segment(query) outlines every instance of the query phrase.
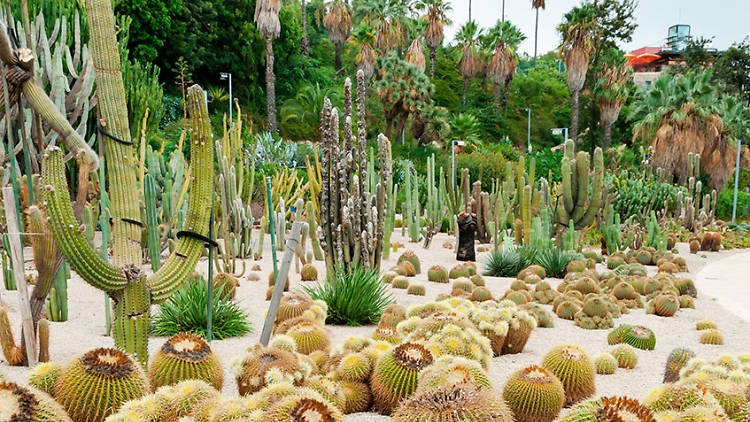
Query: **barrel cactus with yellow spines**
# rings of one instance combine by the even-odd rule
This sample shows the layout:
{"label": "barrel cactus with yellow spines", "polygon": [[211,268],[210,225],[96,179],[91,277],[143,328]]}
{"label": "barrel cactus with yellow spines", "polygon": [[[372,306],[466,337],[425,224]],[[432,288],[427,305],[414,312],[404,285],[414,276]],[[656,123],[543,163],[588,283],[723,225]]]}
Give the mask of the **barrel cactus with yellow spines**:
{"label": "barrel cactus with yellow spines", "polygon": [[565,401],[566,405],[570,405],[592,396],[596,391],[594,379],[595,377],[595,368],[593,363],[588,355],[584,350],[577,346],[571,345],[561,345],[553,348],[546,354],[542,362],[542,366],[557,376],[560,380],[565,390]]}
{"label": "barrel cactus with yellow spines", "polygon": [[127,402],[114,414],[107,418],[107,422],[129,422],[135,420],[163,422],[181,420],[208,421],[212,416],[214,408],[222,399],[220,393],[206,382],[199,380],[184,380],[175,385],[165,386],[158,389],[153,393]]}
{"label": "barrel cactus with yellow spines", "polygon": [[700,407],[711,407],[720,409],[720,405],[713,395],[705,389],[695,384],[675,383],[670,384],[663,384],[655,388],[642,399],[642,403],[647,407],[654,412],[677,411]]}
{"label": "barrel cactus with yellow spines", "polygon": [[600,375],[610,375],[615,373],[618,366],[618,362],[615,357],[608,353],[604,353],[597,355],[594,359],[594,364],[596,369],[596,373]]}
{"label": "barrel cactus with yellow spines", "polygon": [[448,271],[444,267],[439,265],[436,265],[429,268],[427,273],[428,277],[428,281],[440,283],[449,283]]}
{"label": "barrel cactus with yellow spines", "polygon": [[343,357],[335,369],[336,376],[345,381],[354,381],[363,382],[369,379],[372,369],[372,364],[368,357],[362,352],[357,352],[355,353],[350,353]]}
{"label": "barrel cactus with yellow spines", "polygon": [[53,395],[55,386],[58,378],[63,367],[59,364],[54,362],[44,362],[37,365],[29,371],[28,381],[29,385],[48,394]]}
{"label": "barrel cactus with yellow spines", "polygon": [[696,323],[696,329],[700,331],[710,329],[715,329],[718,327],[717,326],[713,321],[709,320],[703,320]]}
{"label": "barrel cactus with yellow spines", "polygon": [[335,381],[329,377],[317,375],[307,377],[302,386],[318,393],[329,402],[343,412],[345,407],[345,395],[338,381]]}
{"label": "barrel cactus with yellow spines", "polygon": [[578,404],[571,409],[561,420],[561,422],[610,422],[625,421],[654,422],[658,421],[652,411],[635,399],[622,396],[617,397],[602,397],[598,399],[585,401]]}
{"label": "barrel cactus with yellow spines", "polygon": [[243,396],[257,392],[269,385],[286,382],[299,386],[310,373],[312,369],[303,364],[295,354],[286,350],[256,345],[248,350],[243,356],[234,359],[231,364],[237,383],[239,394]]}
{"label": "barrel cactus with yellow spines", "polygon": [[722,333],[717,329],[708,329],[702,331],[699,338],[699,342],[702,344],[711,345],[724,345],[724,338]]}
{"label": "barrel cactus with yellow spines", "polygon": [[46,393],[32,387],[28,388],[11,382],[0,382],[0,395],[2,402],[0,406],[0,418],[4,421],[57,422],[71,422],[71,419],[61,405]]}
{"label": "barrel cactus with yellow spines", "polygon": [[400,255],[397,261],[399,265],[403,262],[408,262],[412,264],[415,270],[416,275],[421,273],[421,265],[419,259],[413,251],[406,251]]}
{"label": "barrel cactus with yellow spines", "polygon": [[565,390],[559,379],[551,371],[539,366],[531,365],[514,373],[507,382],[503,390],[503,397],[506,402],[513,412],[514,420],[520,422],[550,422],[556,418],[565,404]]}
{"label": "barrel cactus with yellow spines", "polygon": [[118,410],[123,403],[141,397],[149,392],[147,376],[137,363],[120,350],[108,348],[99,348],[88,352],[76,358],[63,369],[58,377],[54,392],[54,397],[67,411],[72,419],[99,422]]}
{"label": "barrel cactus with yellow spines", "polygon": [[301,281],[318,281],[318,272],[316,267],[312,263],[308,263],[303,265],[300,271]]}
{"label": "barrel cactus with yellow spines", "polygon": [[343,412],[320,394],[310,389],[306,388],[299,391],[298,394],[288,396],[280,400],[273,406],[265,412],[266,420],[273,421],[307,421],[334,422],[344,422]]}
{"label": "barrel cactus with yellow spines", "polygon": [[488,369],[493,353],[489,339],[481,335],[476,329],[464,328],[452,324],[448,324],[431,336],[425,345],[430,351],[434,357],[439,357],[445,355],[462,356],[479,362],[486,371]]}
{"label": "barrel cactus with yellow spines", "polygon": [[412,397],[403,401],[393,413],[392,418],[393,422],[426,422],[449,421],[476,422],[512,422],[513,420],[511,412],[503,401],[493,390],[485,389],[470,385],[461,385],[457,386],[437,387],[419,392]]}
{"label": "barrel cactus with yellow spines", "polygon": [[646,312],[648,314],[653,314],[664,317],[670,317],[675,315],[680,308],[680,302],[678,298],[671,294],[662,294],[649,301]]}
{"label": "barrel cactus with yellow spines", "polygon": [[306,355],[318,350],[323,350],[329,347],[330,343],[329,335],[322,324],[310,318],[304,316],[286,320],[279,324],[276,329],[276,333],[286,335],[294,339],[296,346],[296,351]]}
{"label": "barrel cactus with yellow spines", "polygon": [[344,413],[348,414],[368,411],[372,402],[372,395],[369,385],[363,382],[347,381],[341,381],[341,387],[345,398]]}
{"label": "barrel cactus with yellow spines", "polygon": [[611,355],[614,356],[618,363],[618,367],[626,369],[632,369],[636,366],[638,361],[638,357],[637,353],[633,347],[627,344],[621,344],[614,347],[611,352]]}
{"label": "barrel cactus with yellow spines", "polygon": [[419,374],[422,370],[433,362],[433,357],[430,351],[420,344],[406,342],[382,354],[378,359],[372,372],[370,384],[373,395],[374,403],[382,413],[390,414],[401,400],[413,394],[417,387]]}
{"label": "barrel cactus with yellow spines", "polygon": [[427,367],[419,374],[417,391],[419,392],[436,387],[444,387],[460,385],[473,385],[478,387],[492,389],[492,385],[485,371],[477,361],[457,356],[447,355],[437,358],[433,364]]}
{"label": "barrel cactus with yellow spines", "polygon": [[205,381],[216,389],[221,390],[223,383],[223,370],[220,360],[205,340],[198,336],[190,333],[180,333],[169,338],[151,359],[147,372],[152,392],[163,385],[174,385],[183,380],[194,379]]}
{"label": "barrel cactus with yellow spines", "polygon": [[649,328],[642,326],[629,326],[620,333],[620,340],[621,342],[642,350],[654,350],[656,343],[655,333]]}
{"label": "barrel cactus with yellow spines", "polygon": [[567,320],[574,320],[576,315],[581,311],[581,308],[577,302],[572,300],[565,300],[560,302],[556,310],[556,314],[559,318]]}
{"label": "barrel cactus with yellow spines", "polygon": [[220,292],[219,297],[223,299],[223,298],[234,299],[236,293],[236,289],[239,285],[239,280],[233,275],[228,273],[220,272],[214,276],[213,281],[213,288],[215,292]]}
{"label": "barrel cactus with yellow spines", "polygon": [[313,308],[316,304],[308,295],[301,293],[288,293],[283,295],[280,301],[275,322],[278,324],[284,321],[302,316],[304,312]]}

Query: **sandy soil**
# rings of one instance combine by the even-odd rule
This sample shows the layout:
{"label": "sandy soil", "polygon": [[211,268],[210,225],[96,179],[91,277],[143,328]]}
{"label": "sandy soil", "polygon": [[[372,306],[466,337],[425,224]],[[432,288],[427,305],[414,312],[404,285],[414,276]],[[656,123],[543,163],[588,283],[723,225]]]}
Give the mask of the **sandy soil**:
{"label": "sandy soil", "polygon": [[[687,260],[691,276],[698,284],[699,294],[695,309],[680,310],[675,317],[665,318],[646,314],[643,309],[633,311],[615,322],[646,325],[655,331],[658,343],[654,352],[639,351],[639,362],[634,370],[619,369],[614,375],[596,376],[597,393],[603,395],[625,394],[640,398],[662,381],[664,361],[674,347],[690,347],[699,357],[711,358],[724,353],[736,354],[750,351],[750,323],[720,305],[732,302],[716,301],[714,297],[743,297],[748,288],[739,282],[748,280],[747,273],[750,268],[750,254],[746,251],[702,252],[696,255],[690,255],[686,244],[678,244],[681,254]],[[75,274],[69,282],[69,322],[51,324],[51,338],[50,353],[53,360],[66,362],[89,349],[113,345],[112,339],[105,336],[104,294],[85,283]],[[539,328],[534,331],[523,353],[494,358],[490,370],[490,376],[495,387],[499,392],[512,372],[532,363],[539,363],[548,349],[560,343],[580,344],[591,356],[611,350],[606,341],[607,330],[584,330],[574,326],[571,321],[555,319],[555,328]],[[212,346],[225,364],[224,395],[237,395],[236,384],[228,369],[228,362],[258,340],[267,306],[265,299],[268,274],[272,268],[270,245],[265,246],[265,258],[259,261],[261,281],[251,282],[243,277],[237,292],[237,300],[248,313],[254,331],[244,337],[213,342]],[[426,269],[437,263],[448,268],[456,264],[455,251],[444,248],[443,243],[455,241],[453,236],[438,234],[427,251],[419,244],[410,243],[396,232],[391,240],[404,243],[407,247],[390,256],[383,268],[391,267],[404,249],[413,250],[420,258],[423,272],[410,281],[427,285],[427,295],[423,297],[406,295],[405,290],[392,290],[394,299],[404,306],[434,299],[438,294],[450,292],[450,285],[426,282]],[[699,345],[695,323],[708,317],[716,322],[725,336],[725,346]],[[2,300],[8,308],[15,335],[19,338],[20,317],[17,292],[1,291]],[[369,334],[374,327],[329,327],[334,342],[353,334]],[[495,296],[502,296],[514,279],[486,277],[487,286]],[[25,383],[28,368],[9,367],[3,362],[0,367],[12,380]],[[391,418],[372,414],[347,415],[347,421],[366,421],[387,420]],[[151,352],[161,346],[166,338],[150,338],[149,345]],[[292,290],[302,285],[293,265]],[[745,317],[750,318],[744,305],[731,308]],[[31,253],[26,249],[26,270],[32,270]],[[478,265],[480,269],[487,253],[479,253]],[[199,271],[206,272],[207,261],[199,262]],[[323,275],[324,263],[316,261],[319,272]],[[549,280],[554,288],[561,280]],[[248,272],[254,262],[248,261]],[[709,264],[705,274],[700,271]],[[656,267],[649,267],[653,273]]]}

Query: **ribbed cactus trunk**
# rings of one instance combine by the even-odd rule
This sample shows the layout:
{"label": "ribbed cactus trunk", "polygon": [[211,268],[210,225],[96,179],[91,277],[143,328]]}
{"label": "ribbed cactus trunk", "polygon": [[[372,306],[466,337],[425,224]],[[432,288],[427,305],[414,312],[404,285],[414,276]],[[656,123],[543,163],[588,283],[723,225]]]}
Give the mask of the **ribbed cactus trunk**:
{"label": "ribbed cactus trunk", "polygon": [[[114,14],[110,0],[86,0],[86,9],[90,32],[90,46],[95,69],[99,112],[103,130],[125,142],[131,142],[131,137],[126,102],[125,91],[120,68],[120,57],[115,30]],[[104,150],[108,164],[107,171],[112,218],[113,256],[116,265],[121,266],[130,264],[140,266],[142,261],[141,242],[141,226],[136,223],[141,218],[136,177],[138,162],[133,146],[122,143],[103,135]]]}

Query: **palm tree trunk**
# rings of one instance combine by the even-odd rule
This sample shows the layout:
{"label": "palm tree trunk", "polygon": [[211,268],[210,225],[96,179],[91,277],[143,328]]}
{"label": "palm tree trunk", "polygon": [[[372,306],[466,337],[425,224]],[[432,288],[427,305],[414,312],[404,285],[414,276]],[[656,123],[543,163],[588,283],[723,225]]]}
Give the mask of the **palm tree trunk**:
{"label": "palm tree trunk", "polygon": [[468,2],[468,20],[471,21],[472,19],[472,15],[471,11],[472,1],[470,0]]}
{"label": "palm tree trunk", "polygon": [[268,117],[267,130],[273,133],[277,132],[275,97],[275,86],[274,63],[274,56],[272,40],[269,36],[266,39],[266,83],[267,105],[267,113]]}
{"label": "palm tree trunk", "polygon": [[512,78],[508,78],[510,79],[507,79],[504,85],[504,114],[507,115],[508,106],[508,102],[510,90],[511,82],[512,82]]}
{"label": "palm tree trunk", "polygon": [[335,70],[337,71],[341,70],[342,65],[342,61],[341,57],[342,53],[342,49],[343,45],[340,43],[335,43]]}
{"label": "palm tree trunk", "polygon": [[578,136],[579,104],[579,91],[572,91],[571,94],[571,137],[573,141],[575,146],[577,147]]}
{"label": "palm tree trunk", "polygon": [[307,32],[306,9],[306,0],[301,0],[302,24],[302,37],[300,43],[300,50],[303,55],[309,56],[309,44],[307,36]]}
{"label": "palm tree trunk", "polygon": [[537,58],[538,33],[539,12],[539,8],[536,8],[536,12],[535,31],[534,54],[533,64],[534,68],[536,66]]}
{"label": "palm tree trunk", "polygon": [[494,99],[494,104],[499,107],[500,106],[501,96],[501,84],[497,84],[493,83]]}
{"label": "palm tree trunk", "polygon": [[431,46],[430,51],[430,78],[434,78],[434,70],[436,57],[436,53],[437,47],[432,48]]}
{"label": "palm tree trunk", "polygon": [[606,151],[609,147],[611,143],[611,130],[613,123],[614,122],[605,122],[603,126],[604,126],[604,134],[602,144],[602,149]]}
{"label": "palm tree trunk", "polygon": [[466,102],[467,94],[470,80],[466,77],[464,77],[463,89],[462,100],[462,106],[465,106]]}

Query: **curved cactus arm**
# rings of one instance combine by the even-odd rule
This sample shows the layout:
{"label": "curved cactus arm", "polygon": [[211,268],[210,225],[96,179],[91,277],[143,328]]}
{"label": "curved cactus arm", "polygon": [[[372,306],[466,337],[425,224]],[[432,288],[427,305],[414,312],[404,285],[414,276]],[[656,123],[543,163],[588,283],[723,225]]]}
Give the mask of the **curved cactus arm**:
{"label": "curved cactus arm", "polygon": [[603,153],[602,149],[597,147],[594,153],[593,167],[594,173],[594,178],[592,186],[591,198],[587,209],[580,222],[580,227],[584,227],[589,225],[593,222],[596,215],[602,206],[604,194],[604,170]]}
{"label": "curved cactus arm", "polygon": [[[213,165],[214,143],[211,138],[210,122],[203,90],[197,85],[193,85],[188,90],[188,108],[190,116],[191,136],[190,145],[192,158],[189,201],[183,229],[197,233],[204,236],[208,236],[209,221],[211,210],[211,199],[214,183],[214,169]],[[182,237],[178,241],[170,257],[158,271],[147,280],[152,292],[152,299],[155,304],[165,300],[180,287],[189,274],[193,271],[198,260],[202,254],[205,246],[203,241],[189,237]]]}
{"label": "curved cactus arm", "polygon": [[46,204],[46,210],[55,240],[71,266],[86,282],[99,289],[109,292],[121,289],[128,283],[121,270],[101,259],[96,252],[88,243],[79,229],[79,224],[74,216],[65,175],[65,169],[62,151],[58,147],[52,146],[47,148],[42,167],[42,178],[44,185],[44,200]]}

